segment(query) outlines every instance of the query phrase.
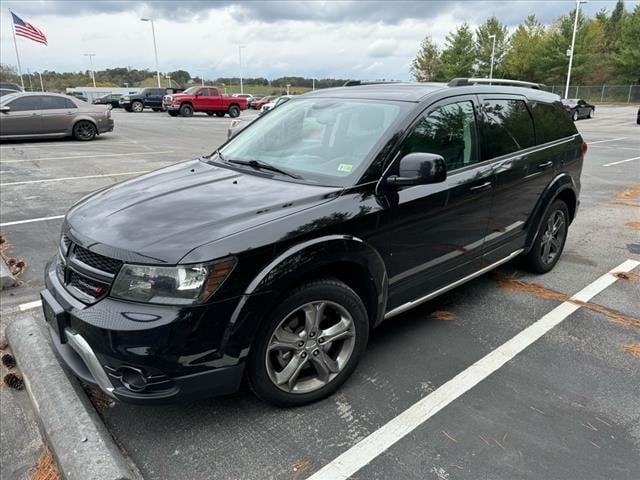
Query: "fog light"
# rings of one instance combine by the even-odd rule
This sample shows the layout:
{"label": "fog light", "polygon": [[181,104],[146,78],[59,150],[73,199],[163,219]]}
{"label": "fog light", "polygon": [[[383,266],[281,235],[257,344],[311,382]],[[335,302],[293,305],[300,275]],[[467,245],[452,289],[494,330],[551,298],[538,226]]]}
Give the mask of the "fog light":
{"label": "fog light", "polygon": [[147,380],[145,376],[142,371],[129,367],[124,366],[120,368],[118,373],[122,384],[128,389],[135,392],[140,392],[144,390],[147,386]]}

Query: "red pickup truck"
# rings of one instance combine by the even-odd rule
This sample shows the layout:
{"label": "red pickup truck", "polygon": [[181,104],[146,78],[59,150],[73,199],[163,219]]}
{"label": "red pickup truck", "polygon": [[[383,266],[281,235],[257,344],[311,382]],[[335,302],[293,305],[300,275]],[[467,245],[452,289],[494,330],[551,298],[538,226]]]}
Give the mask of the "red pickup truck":
{"label": "red pickup truck", "polygon": [[221,95],[216,87],[210,87],[194,86],[178,94],[166,95],[163,99],[163,106],[171,116],[183,116],[188,117],[192,116],[194,112],[205,112],[210,116],[214,115],[221,117],[227,114],[234,119],[239,116],[241,111],[248,108],[246,99],[241,97],[236,97]]}

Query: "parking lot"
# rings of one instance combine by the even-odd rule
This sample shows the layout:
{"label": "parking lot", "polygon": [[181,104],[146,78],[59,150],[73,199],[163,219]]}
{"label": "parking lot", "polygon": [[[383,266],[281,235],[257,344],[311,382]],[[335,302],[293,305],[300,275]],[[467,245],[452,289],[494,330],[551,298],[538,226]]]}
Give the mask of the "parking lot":
{"label": "parking lot", "polygon": [[[598,106],[596,118],[576,122],[589,147],[583,170],[581,204],[560,262],[551,273],[539,277],[518,269],[517,263],[509,263],[422,306],[385,322],[372,336],[366,356],[353,377],[331,398],[302,408],[283,410],[261,403],[245,390],[230,398],[204,400],[186,405],[151,407],[116,404],[101,411],[106,425],[147,479],[260,479],[264,478],[453,479],[635,479],[640,468],[640,268],[635,262],[640,261],[640,126],[635,123],[637,106]],[[142,173],[210,152],[225,140],[230,119],[198,115],[187,119],[150,112],[137,114],[114,110],[115,131],[87,144],[70,140],[3,143],[0,147],[1,233],[11,246],[9,253],[28,262],[23,286],[2,292],[3,317],[31,309],[36,313],[45,262],[55,251],[63,216],[71,205],[88,193]],[[580,291],[578,309],[567,309],[562,303]],[[529,326],[539,333],[519,337]],[[245,120],[256,114],[243,112]]]}

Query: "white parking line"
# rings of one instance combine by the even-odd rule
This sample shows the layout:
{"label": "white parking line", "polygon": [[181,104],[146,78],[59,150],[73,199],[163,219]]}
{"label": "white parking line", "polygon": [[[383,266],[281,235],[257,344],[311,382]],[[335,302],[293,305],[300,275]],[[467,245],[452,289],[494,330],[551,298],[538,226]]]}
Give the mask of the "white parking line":
{"label": "white parking line", "polygon": [[603,167],[607,167],[616,165],[633,161],[638,160],[640,159],[640,156],[636,157],[635,157],[619,161],[608,163],[603,165]]}
{"label": "white parking line", "polygon": [[74,159],[93,158],[114,157],[127,156],[148,155],[157,154],[172,153],[174,150],[166,150],[162,151],[137,152],[133,153],[116,153],[110,154],[88,155],[71,156],[59,157],[51,157],[39,158],[27,159],[5,160],[0,160],[0,164],[12,163],[31,162],[38,161],[36,162],[44,161],[59,160]]}
{"label": "white parking line", "polygon": [[18,305],[18,309],[21,311],[26,311],[32,309],[37,308],[41,306],[41,300],[38,300],[34,301]]}
{"label": "white parking line", "polygon": [[74,147],[76,146],[85,148],[90,147],[118,145],[131,145],[131,142],[125,142],[102,140],[103,141],[93,142],[88,145],[84,142],[76,142],[72,143],[68,142],[22,144],[10,144],[0,145],[0,151],[5,151],[17,149],[21,150],[23,149],[46,148],[48,149],[54,147]]}
{"label": "white parking line", "polygon": [[[578,304],[566,301],[462,372],[362,440],[315,473],[307,480],[346,480],[445,407],[503,366],[581,307]],[[586,302],[615,282],[617,278],[613,273],[631,271],[640,264],[637,260],[627,260],[583,289],[571,298],[577,301]]]}
{"label": "white parking line", "polygon": [[145,171],[123,172],[119,173],[107,174],[92,175],[72,177],[66,177],[50,179],[34,180],[27,181],[13,182],[1,183],[0,187],[7,186],[11,186],[28,184],[41,183],[65,181],[94,178],[98,178],[120,176],[124,176],[140,174],[147,173],[152,170],[147,170]]}
{"label": "white parking line", "polygon": [[8,226],[24,224],[37,222],[44,221],[54,220],[64,218],[65,215],[58,215],[56,216],[42,217],[22,220],[2,223],[0,223],[0,227],[4,227]]}
{"label": "white parking line", "polygon": [[611,142],[621,140],[628,138],[629,137],[621,137],[619,138],[609,139],[592,142],[588,143],[588,145],[593,145],[601,143]]}

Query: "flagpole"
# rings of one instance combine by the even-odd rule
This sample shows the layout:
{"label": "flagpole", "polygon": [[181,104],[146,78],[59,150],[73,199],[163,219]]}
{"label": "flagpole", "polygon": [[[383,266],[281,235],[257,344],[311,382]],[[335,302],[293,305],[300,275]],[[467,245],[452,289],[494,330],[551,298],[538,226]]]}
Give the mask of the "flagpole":
{"label": "flagpole", "polygon": [[[22,75],[21,64],[17,45],[17,41],[15,33],[15,25],[13,19],[13,14],[11,17],[12,26],[12,30],[14,43],[16,55],[18,65],[18,69],[21,81],[23,92],[25,88],[23,76]],[[12,12],[9,10],[10,13],[14,13]]]}

